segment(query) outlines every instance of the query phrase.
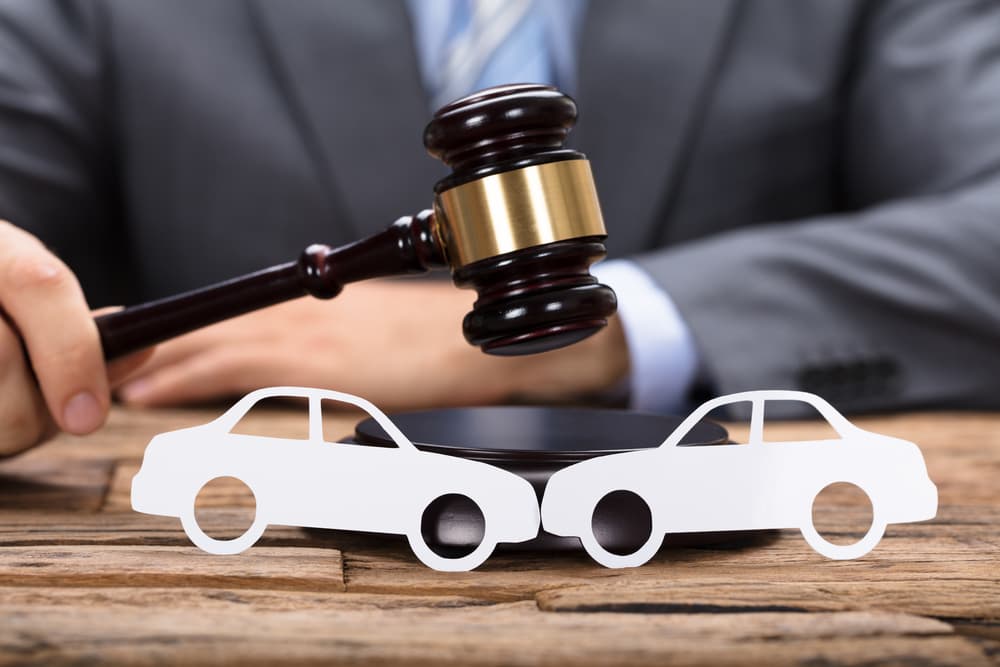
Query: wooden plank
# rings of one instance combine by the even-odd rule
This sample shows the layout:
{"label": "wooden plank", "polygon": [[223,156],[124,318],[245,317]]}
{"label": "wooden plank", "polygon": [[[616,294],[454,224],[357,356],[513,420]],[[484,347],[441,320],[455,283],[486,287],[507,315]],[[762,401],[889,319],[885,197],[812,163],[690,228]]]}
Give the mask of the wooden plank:
{"label": "wooden plank", "polygon": [[103,512],[127,512],[132,511],[131,502],[131,485],[132,479],[139,470],[141,463],[141,459],[124,459],[116,462],[110,479],[108,489],[102,507]]}
{"label": "wooden plank", "polygon": [[257,547],[237,556],[219,556],[207,554],[193,547],[46,546],[40,547],[0,547],[0,586],[128,586],[136,588],[174,586],[200,587],[213,586],[279,590],[342,591],[345,587],[340,553],[334,549]]}
{"label": "wooden plank", "polygon": [[849,581],[811,576],[805,569],[787,573],[791,581],[765,576],[760,572],[740,571],[741,580],[736,580],[733,573],[721,573],[718,577],[692,579],[675,571],[672,581],[622,580],[613,583],[545,590],[537,594],[539,606],[547,611],[620,611],[650,613],[781,611],[890,610],[948,618],[1000,617],[999,589],[995,584],[987,586],[982,579],[887,581],[864,579]]}
{"label": "wooden plank", "polygon": [[[414,558],[403,538],[270,527],[260,544],[340,549],[345,552],[347,587],[351,591],[422,595],[449,595],[496,600],[523,600],[550,589],[571,589],[559,603],[545,601],[550,608],[575,608],[577,599],[599,606],[590,596],[604,593],[590,591],[586,586],[614,580],[614,596],[626,592],[623,604],[645,605],[678,604],[765,608],[773,603],[801,609],[845,609],[870,607],[870,597],[906,602],[910,611],[934,610],[948,617],[987,618],[995,612],[998,538],[990,518],[951,507],[952,523],[899,526],[902,536],[892,532],[872,555],[859,561],[835,563],[815,555],[793,531],[772,541],[736,549],[664,549],[650,565],[636,570],[608,570],[591,562],[584,554],[498,553],[480,569],[470,573],[446,574],[429,571]],[[68,544],[96,545],[190,545],[177,520],[131,513],[117,514],[47,516],[43,513],[7,513],[0,521],[0,546],[32,546]],[[677,589],[673,598],[664,599],[659,590],[646,587],[647,578],[674,583],[688,581],[687,587]],[[870,579],[898,592],[894,597],[876,587],[857,593],[851,586],[863,590]],[[720,591],[710,599],[689,594],[699,592],[701,586]],[[220,512],[218,526],[241,523],[239,519],[229,520]],[[973,581],[979,595],[964,594]],[[722,585],[731,580],[741,582],[742,588]],[[256,546],[236,559],[254,554],[262,546]],[[831,579],[836,593],[824,592]],[[911,538],[903,531],[925,531]]]}
{"label": "wooden plank", "polygon": [[0,462],[0,512],[15,510],[34,510],[95,512],[101,507],[112,473],[113,461],[109,459],[61,460],[28,456]]}
{"label": "wooden plank", "polygon": [[785,531],[736,548],[664,549],[647,565],[637,569],[609,570],[594,563],[583,553],[542,554],[500,552],[472,573],[445,575],[426,570],[402,550],[364,536],[334,536],[334,543],[343,551],[348,591],[362,592],[469,595],[495,600],[523,599],[539,593],[542,606],[549,609],[568,609],[615,604],[625,607],[683,605],[765,608],[775,605],[798,609],[890,609],[897,603],[900,610],[953,617],[996,618],[1000,612],[1000,537],[994,527],[1000,523],[1000,510],[981,508],[945,508],[936,522],[893,526],[873,553],[858,561],[832,562],[812,551],[796,531]]}
{"label": "wooden plank", "polygon": [[[855,561],[828,561],[810,551],[796,533],[788,532],[772,544],[752,551],[662,550],[649,564],[616,578],[575,586],[566,586],[539,591],[537,598],[542,609],[567,611],[597,609],[643,610],[657,612],[691,609],[748,610],[778,608],[797,610],[882,609],[953,618],[1000,619],[1000,570],[997,563],[997,540],[993,532],[965,537],[958,526],[951,526],[952,535],[925,535],[919,539],[887,536],[871,555]],[[932,533],[934,527],[926,526],[922,529]]]}
{"label": "wooden plank", "polygon": [[[76,545],[163,546],[190,546],[191,542],[184,533],[179,519],[129,512],[113,513],[103,512],[95,514],[34,511],[0,513],[0,546]],[[284,526],[269,526],[255,548],[262,546],[301,546],[331,548],[336,547],[328,531],[316,531]],[[209,534],[220,539],[237,536],[239,526],[248,526],[252,518],[252,511],[244,509],[214,509],[201,515],[203,529]]]}
{"label": "wooden plank", "polygon": [[496,604],[472,597],[357,594],[338,591],[328,592],[239,588],[174,587],[169,588],[121,586],[84,587],[18,586],[0,586],[0,616],[10,610],[36,606],[74,608],[83,612],[95,608],[107,608],[113,606],[141,608],[145,611],[156,609],[219,610],[241,613],[247,611],[281,611],[334,609],[356,611],[417,609],[449,609],[491,605]]}
{"label": "wooden plank", "polygon": [[153,436],[159,433],[206,423],[220,414],[226,408],[171,409],[143,410],[113,406],[105,427],[90,435],[81,437],[60,433],[48,442],[8,462],[17,465],[20,461],[36,459],[63,462],[79,460],[114,460],[124,458],[140,459],[146,446]]}
{"label": "wooden plank", "polygon": [[475,596],[493,600],[511,600],[536,595],[541,608],[548,610],[615,609],[657,612],[688,609],[751,610],[781,609],[800,610],[882,609],[953,618],[1000,619],[1000,586],[995,562],[956,564],[929,562],[897,563],[888,558],[845,564],[812,560],[802,563],[759,562],[747,563],[687,552],[662,555],[648,565],[634,571],[606,570],[586,562],[582,556],[522,558],[500,555],[475,572],[450,576],[419,569],[403,559],[345,553],[345,569],[348,591]]}
{"label": "wooden plank", "polygon": [[595,568],[578,556],[574,562],[537,554],[495,555],[481,567],[471,572],[455,573],[442,573],[425,568],[411,555],[399,549],[381,552],[368,549],[361,552],[344,553],[347,591],[361,593],[421,595],[464,595],[497,602],[532,599],[536,592],[544,589],[585,584],[597,580],[617,577],[614,572]]}
{"label": "wooden plank", "polygon": [[554,665],[587,663],[597,665],[724,665],[847,664],[989,665],[981,647],[952,633],[950,626],[936,621],[896,614],[711,614],[689,615],[549,614],[538,611],[530,602],[481,607],[385,609],[329,607],[292,611],[267,611],[233,601],[224,608],[199,609],[196,615],[183,608],[149,608],[138,614],[134,605],[106,604],[80,613],[72,607],[38,605],[2,607],[6,622],[0,630],[0,664],[68,664],[99,655],[102,663],[157,664],[168,663],[257,665],[274,663],[453,665]]}
{"label": "wooden plank", "polygon": [[[404,538],[270,527],[258,547],[236,557],[209,556],[190,546],[177,520],[131,513],[128,488],[146,444],[155,433],[207,422],[227,406],[199,410],[137,411],[115,408],[109,428],[85,439],[60,436],[54,442],[0,465],[0,664],[203,662],[209,664],[271,664],[275,662],[451,664],[986,664],[997,651],[996,629],[1000,615],[1000,487],[1000,416],[981,413],[859,418],[860,427],[919,442],[940,492],[941,510],[936,521],[891,527],[875,552],[859,561],[832,563],[813,553],[795,531],[768,534],[729,548],[663,549],[648,566],[634,570],[606,570],[581,553],[547,554],[500,552],[474,573],[446,574],[428,570],[412,556]],[[215,534],[248,521],[237,496],[221,489],[207,500],[206,529]],[[850,532],[864,510],[821,508],[817,515],[834,535]],[[814,423],[777,424],[793,437],[807,438],[818,430]],[[296,415],[280,411],[263,416],[260,424],[279,429]],[[346,416],[332,428],[349,432],[356,417]],[[948,625],[916,615],[949,618]]]}

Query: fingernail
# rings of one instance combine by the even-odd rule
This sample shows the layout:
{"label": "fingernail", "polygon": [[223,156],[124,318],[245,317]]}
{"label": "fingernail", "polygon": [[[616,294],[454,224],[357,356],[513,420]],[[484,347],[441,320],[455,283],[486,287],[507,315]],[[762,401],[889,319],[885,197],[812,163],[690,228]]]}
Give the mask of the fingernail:
{"label": "fingernail", "polygon": [[118,394],[121,399],[126,402],[134,402],[142,400],[148,393],[151,385],[147,380],[139,379],[124,385],[119,389]]}
{"label": "fingernail", "polygon": [[92,393],[84,391],[73,396],[66,404],[63,414],[63,420],[66,428],[69,432],[82,434],[91,432],[100,426],[103,419],[102,411],[98,400]]}

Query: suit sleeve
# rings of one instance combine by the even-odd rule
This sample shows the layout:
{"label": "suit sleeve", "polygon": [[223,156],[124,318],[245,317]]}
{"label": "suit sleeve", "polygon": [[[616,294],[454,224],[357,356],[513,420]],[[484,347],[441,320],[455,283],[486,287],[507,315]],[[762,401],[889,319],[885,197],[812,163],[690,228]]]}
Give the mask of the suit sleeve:
{"label": "suit sleeve", "polygon": [[108,148],[112,109],[106,98],[110,87],[100,44],[102,30],[97,5],[85,2],[0,0],[0,216],[36,235],[67,262],[77,274],[94,306],[115,294],[108,266],[113,266],[114,198],[110,193],[114,169]]}
{"label": "suit sleeve", "polygon": [[1000,407],[1000,2],[885,3],[870,20],[851,80],[843,115],[840,178],[850,213],[748,228],[641,256],[636,260],[667,290],[693,333],[707,377],[716,393],[769,388],[801,388],[820,393],[846,409],[871,410],[926,406]]}

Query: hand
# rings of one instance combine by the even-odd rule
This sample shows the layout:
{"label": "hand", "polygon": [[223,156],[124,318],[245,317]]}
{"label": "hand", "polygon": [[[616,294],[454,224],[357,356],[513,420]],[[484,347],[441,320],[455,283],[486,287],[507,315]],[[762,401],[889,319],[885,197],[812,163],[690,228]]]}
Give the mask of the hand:
{"label": "hand", "polygon": [[[0,456],[9,456],[39,443],[57,427],[74,434],[87,434],[103,424],[110,404],[109,381],[95,324],[77,280],[70,270],[31,235],[8,223],[0,221]],[[140,354],[123,359],[113,365],[112,377],[124,376],[149,356]]]}
{"label": "hand", "polygon": [[126,402],[149,406],[172,405],[240,395],[257,388],[276,385],[301,385],[334,389],[359,395],[388,410],[495,403],[513,400],[565,399],[591,394],[616,383],[628,371],[624,337],[616,321],[603,332],[567,349],[525,357],[491,357],[470,346],[461,335],[461,321],[476,295],[445,282],[396,280],[352,284],[334,300],[299,299],[224,322],[161,344],[151,360],[124,383],[118,395]]}

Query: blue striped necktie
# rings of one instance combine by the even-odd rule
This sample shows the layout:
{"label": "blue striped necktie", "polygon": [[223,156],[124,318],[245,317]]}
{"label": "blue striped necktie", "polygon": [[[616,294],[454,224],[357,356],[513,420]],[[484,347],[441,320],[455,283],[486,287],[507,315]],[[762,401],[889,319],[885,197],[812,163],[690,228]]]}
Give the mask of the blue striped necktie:
{"label": "blue striped necktie", "polygon": [[448,32],[434,88],[433,101],[437,107],[485,87],[510,83],[551,83],[553,78],[551,58],[547,47],[545,18],[536,0],[453,0]]}

